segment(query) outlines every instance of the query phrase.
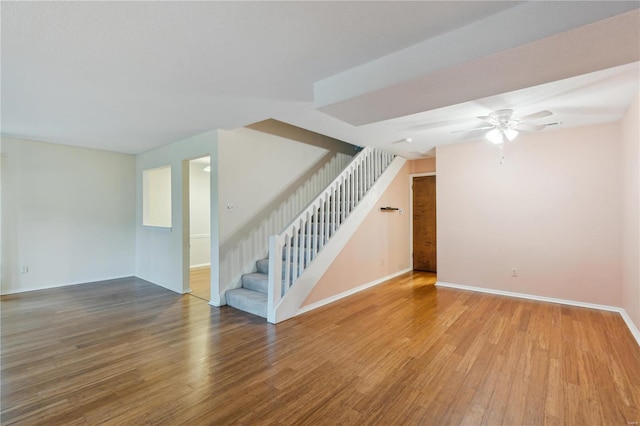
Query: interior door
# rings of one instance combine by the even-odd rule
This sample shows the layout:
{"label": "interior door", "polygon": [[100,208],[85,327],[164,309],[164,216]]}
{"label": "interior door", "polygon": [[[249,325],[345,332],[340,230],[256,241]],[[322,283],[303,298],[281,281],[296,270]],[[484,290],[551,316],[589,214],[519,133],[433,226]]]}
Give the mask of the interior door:
{"label": "interior door", "polygon": [[436,243],[437,239],[436,228],[436,176],[424,176],[422,177],[414,177],[413,182],[413,266],[414,270],[437,272],[437,247]]}

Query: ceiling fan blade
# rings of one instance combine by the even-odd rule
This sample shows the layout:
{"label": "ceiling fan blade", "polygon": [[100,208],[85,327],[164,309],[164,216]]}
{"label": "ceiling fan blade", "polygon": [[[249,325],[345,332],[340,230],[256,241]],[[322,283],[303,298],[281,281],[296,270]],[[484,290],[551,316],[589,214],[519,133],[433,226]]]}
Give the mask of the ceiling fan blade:
{"label": "ceiling fan blade", "polygon": [[504,109],[500,110],[494,111],[489,114],[489,117],[499,121],[504,120],[510,120],[513,114],[513,110],[511,109]]}
{"label": "ceiling fan blade", "polygon": [[519,120],[524,121],[537,119],[545,117],[547,117],[553,114],[553,113],[547,110],[537,112],[519,118]]}
{"label": "ceiling fan blade", "polygon": [[411,138],[405,138],[401,139],[391,142],[391,144],[408,143],[410,143],[414,140]]}
{"label": "ceiling fan blade", "polygon": [[472,131],[483,130],[491,129],[495,127],[494,125],[489,125],[491,126],[474,127],[476,128],[466,129],[457,130],[450,132],[453,133],[472,132]]}
{"label": "ceiling fan blade", "polygon": [[500,122],[499,120],[493,117],[487,116],[478,116],[477,118],[487,123],[492,126],[495,126],[499,124]]}
{"label": "ceiling fan blade", "polygon": [[544,124],[524,123],[519,123],[517,127],[516,126],[516,130],[523,131],[538,131],[544,129],[547,125],[548,124]]}

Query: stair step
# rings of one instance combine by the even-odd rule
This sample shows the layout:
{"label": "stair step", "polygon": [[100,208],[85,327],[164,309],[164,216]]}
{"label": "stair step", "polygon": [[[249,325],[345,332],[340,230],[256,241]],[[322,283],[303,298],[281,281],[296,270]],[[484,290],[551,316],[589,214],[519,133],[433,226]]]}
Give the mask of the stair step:
{"label": "stair step", "polygon": [[267,274],[268,274],[269,264],[269,259],[267,258],[265,259],[261,259],[256,261],[256,265],[257,271],[258,273]]}
{"label": "stair step", "polygon": [[[269,259],[261,259],[256,262],[256,267],[258,270],[257,274],[265,274],[268,278],[269,274]],[[283,254],[282,260],[284,260],[285,262],[282,269],[282,279],[284,280],[287,267],[286,265],[286,255]],[[289,270],[293,276],[293,270],[289,269]],[[252,280],[255,278],[247,278],[247,280]],[[289,262],[289,268],[291,268],[291,262]],[[243,284],[243,287],[247,288],[247,286]],[[252,290],[256,290],[254,287]],[[261,289],[256,291],[262,291]],[[305,264],[306,267],[306,261]]]}
{"label": "stair step", "polygon": [[237,288],[239,289],[228,290],[226,293],[226,300],[228,305],[234,308],[265,318],[267,317],[267,295],[261,292],[251,290],[244,288]]}
{"label": "stair step", "polygon": [[243,274],[241,279],[242,283],[242,287],[246,289],[267,294],[268,292],[268,275],[261,273],[251,273],[247,274]]}

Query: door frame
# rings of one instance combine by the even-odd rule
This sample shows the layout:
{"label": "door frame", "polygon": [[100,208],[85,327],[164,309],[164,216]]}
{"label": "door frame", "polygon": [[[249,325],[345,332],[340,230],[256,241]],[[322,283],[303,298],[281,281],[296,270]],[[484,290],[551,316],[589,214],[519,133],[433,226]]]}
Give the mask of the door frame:
{"label": "door frame", "polygon": [[[413,181],[415,177],[435,176],[438,174],[435,172],[427,172],[425,173],[418,173],[409,175],[409,266],[412,271],[414,266],[413,261]],[[437,208],[437,182],[436,184],[436,210]],[[436,254],[438,245],[436,243]],[[436,233],[437,231],[437,222],[436,224]]]}
{"label": "door frame", "polygon": [[214,222],[214,217],[217,221],[217,188],[214,184],[217,180],[217,163],[214,170],[214,153],[206,153],[188,158],[182,160],[182,233],[182,294],[191,293],[190,282],[190,277],[191,267],[190,263],[191,257],[191,214],[190,191],[192,182],[190,178],[191,162],[200,158],[209,157],[211,170],[209,183],[210,205],[209,223],[210,225],[210,266],[211,270],[210,277],[210,286],[209,305],[219,307],[220,305],[218,301],[216,305],[214,297],[219,294],[219,287],[217,277],[217,271],[219,267],[218,251],[213,249],[217,246],[217,231],[214,230],[214,225],[217,229],[217,222]]}

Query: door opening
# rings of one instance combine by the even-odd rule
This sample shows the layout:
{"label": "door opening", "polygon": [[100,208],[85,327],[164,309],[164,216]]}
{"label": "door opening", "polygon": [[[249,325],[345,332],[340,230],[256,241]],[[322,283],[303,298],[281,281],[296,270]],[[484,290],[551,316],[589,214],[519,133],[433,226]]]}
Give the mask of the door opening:
{"label": "door opening", "polygon": [[413,269],[418,271],[437,272],[437,243],[436,220],[436,175],[429,176],[417,176],[413,177],[413,199],[412,212],[413,216],[412,221],[412,235]]}
{"label": "door opening", "polygon": [[210,157],[206,156],[189,161],[189,280],[190,294],[199,298],[209,301],[211,296],[211,267],[210,246],[211,242],[210,223]]}

